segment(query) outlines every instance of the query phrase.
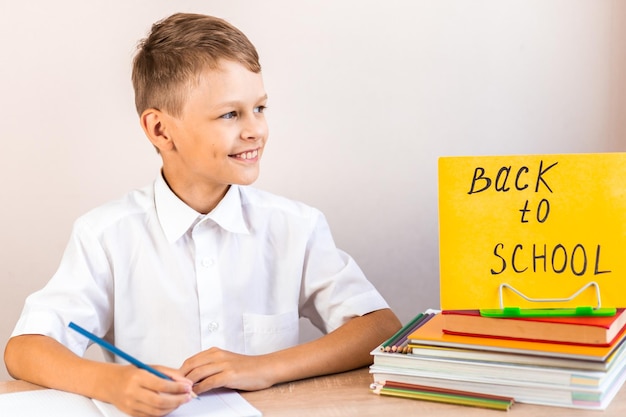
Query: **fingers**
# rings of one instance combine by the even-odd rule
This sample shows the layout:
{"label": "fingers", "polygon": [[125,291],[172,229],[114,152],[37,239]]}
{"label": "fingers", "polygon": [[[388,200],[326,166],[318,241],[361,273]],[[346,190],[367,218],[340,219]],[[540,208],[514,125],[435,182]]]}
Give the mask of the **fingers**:
{"label": "fingers", "polygon": [[194,382],[193,387],[193,391],[198,394],[220,387],[225,386],[225,381],[222,381],[224,376],[223,374],[224,370],[223,366],[217,363],[207,363],[194,368],[187,374],[187,378]]}
{"label": "fingers", "polygon": [[193,387],[194,392],[198,394],[209,391],[216,388],[223,387],[230,387],[228,375],[223,368],[216,364],[208,364],[195,369],[194,369],[190,375],[191,379],[196,381]]}
{"label": "fingers", "polygon": [[171,412],[183,404],[191,400],[192,396],[192,382],[177,371],[159,366],[159,370],[172,378],[171,380],[161,378],[141,369],[131,369],[124,379],[119,400],[114,403],[119,409],[133,416],[162,416]]}
{"label": "fingers", "polygon": [[157,393],[152,393],[147,396],[140,398],[128,405],[127,409],[121,409],[125,412],[134,416],[163,416],[168,414],[175,410],[182,405],[191,400],[191,398],[188,393],[183,396],[174,396],[169,394]]}
{"label": "fingers", "polygon": [[212,348],[199,353],[185,360],[179,372],[194,383],[194,384],[203,379],[219,371],[219,367],[218,364],[226,362],[224,357],[228,352],[216,348]]}
{"label": "fingers", "polygon": [[183,383],[186,391],[186,393],[190,394],[192,398],[197,398],[197,396],[193,389],[194,381],[191,380],[183,376],[179,370],[177,370],[160,366],[156,366],[157,369],[171,378],[175,381]]}
{"label": "fingers", "polygon": [[183,375],[189,378],[188,374],[198,367],[206,364],[212,362],[218,362],[217,356],[221,353],[221,349],[213,347],[209,349],[196,354],[185,360],[179,371]]}
{"label": "fingers", "polygon": [[148,391],[146,395],[139,398],[135,406],[137,410],[150,416],[163,416],[170,413],[182,405],[188,402],[192,399],[191,395],[187,392],[180,394],[172,394],[161,392]]}
{"label": "fingers", "polygon": [[233,362],[236,358],[240,356],[217,348],[211,348],[191,357],[184,362],[181,368],[180,372],[185,375],[187,379],[191,380],[194,384],[193,388],[195,393],[202,393],[218,387],[231,387],[228,382],[232,382],[228,375],[232,372]]}
{"label": "fingers", "polygon": [[181,373],[194,383],[194,392],[201,393],[219,387],[246,390],[254,390],[266,388],[272,385],[272,366],[263,355],[257,356],[242,355],[216,348],[212,348],[187,359],[181,368]]}
{"label": "fingers", "polygon": [[[154,366],[154,368],[170,377],[175,382],[182,383],[182,384],[191,388],[194,382],[185,376],[181,370],[177,370],[175,369],[162,366]],[[162,382],[167,380],[161,378],[160,381]]]}

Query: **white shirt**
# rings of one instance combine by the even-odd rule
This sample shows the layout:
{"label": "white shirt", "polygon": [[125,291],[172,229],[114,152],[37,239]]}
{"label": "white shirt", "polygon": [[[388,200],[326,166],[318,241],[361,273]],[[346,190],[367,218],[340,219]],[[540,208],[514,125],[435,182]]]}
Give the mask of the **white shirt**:
{"label": "white shirt", "polygon": [[201,215],[182,202],[159,175],[153,186],[131,192],[124,198],[94,209],[76,221],[59,269],[44,288],[29,296],[13,334],[43,334],[53,337],[79,355],[89,346],[86,338],[67,327],[71,320],[145,362],[179,367],[186,358],[214,346],[240,353],[261,354],[298,344],[299,316],[306,317],[324,332],[332,331],[350,319],[388,306],[350,256],[336,248],[324,216],[314,208],[252,188],[233,185],[216,208],[207,215]]}

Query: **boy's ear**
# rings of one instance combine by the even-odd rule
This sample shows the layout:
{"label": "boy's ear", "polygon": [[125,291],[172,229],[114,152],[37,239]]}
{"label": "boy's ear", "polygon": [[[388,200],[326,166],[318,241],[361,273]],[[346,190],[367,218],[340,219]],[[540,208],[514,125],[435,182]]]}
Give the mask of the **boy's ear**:
{"label": "boy's ear", "polygon": [[153,108],[145,110],[140,117],[140,123],[146,135],[153,145],[162,153],[173,148],[173,142],[168,134],[167,124],[169,117],[161,111]]}

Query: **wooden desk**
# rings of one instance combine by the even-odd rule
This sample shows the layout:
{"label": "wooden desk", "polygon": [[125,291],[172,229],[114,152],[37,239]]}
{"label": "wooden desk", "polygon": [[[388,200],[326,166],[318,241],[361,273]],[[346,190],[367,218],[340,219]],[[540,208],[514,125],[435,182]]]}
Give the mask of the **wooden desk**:
{"label": "wooden desk", "polygon": [[[626,387],[621,390],[608,408],[603,412],[554,407],[547,407],[522,404],[515,404],[509,412],[483,409],[380,396],[371,393],[368,387],[371,381],[367,368],[357,370],[336,375],[315,378],[283,384],[261,391],[241,393],[245,398],[263,413],[264,417],[292,417],[296,415],[303,417],[313,416],[318,417],[378,417],[390,415],[426,416],[501,417],[505,416],[550,417],[626,417]],[[0,382],[0,393],[39,389],[37,386],[21,381]]]}

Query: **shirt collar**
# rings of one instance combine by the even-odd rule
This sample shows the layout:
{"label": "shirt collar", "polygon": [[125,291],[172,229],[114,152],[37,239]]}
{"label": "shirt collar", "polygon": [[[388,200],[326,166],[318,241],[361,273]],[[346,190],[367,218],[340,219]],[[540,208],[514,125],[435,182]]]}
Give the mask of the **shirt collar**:
{"label": "shirt collar", "polygon": [[202,215],[187,205],[173,193],[161,175],[159,175],[154,184],[156,210],[159,221],[168,241],[174,242],[187,232],[198,220],[203,221],[210,219],[226,230],[235,233],[250,233],[244,218],[239,185],[231,185],[226,194],[214,209],[204,217]]}

